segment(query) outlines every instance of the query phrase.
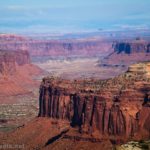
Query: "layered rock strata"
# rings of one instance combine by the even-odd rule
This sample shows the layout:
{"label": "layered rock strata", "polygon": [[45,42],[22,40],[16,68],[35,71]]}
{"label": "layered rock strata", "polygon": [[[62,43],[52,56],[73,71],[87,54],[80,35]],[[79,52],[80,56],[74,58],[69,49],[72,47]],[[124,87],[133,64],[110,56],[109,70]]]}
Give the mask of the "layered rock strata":
{"label": "layered rock strata", "polygon": [[0,35],[0,49],[9,50],[27,50],[30,54],[32,56],[61,56],[59,57],[66,56],[81,56],[79,57],[88,56],[105,56],[109,54],[109,53],[113,51],[112,46],[112,41],[108,40],[98,39],[93,39],[75,40],[77,39],[71,40],[72,39],[64,40],[56,40],[40,39],[42,40],[26,38],[22,36],[12,35]]}
{"label": "layered rock strata", "polygon": [[0,50],[0,74],[12,74],[16,71],[16,67],[18,66],[22,66],[23,65],[28,64],[30,63],[30,59],[29,54],[27,51],[10,51]]}
{"label": "layered rock strata", "polygon": [[[39,99],[40,107],[39,116],[43,117],[47,117],[59,119],[66,120],[70,121],[71,125],[79,127],[79,132],[89,134],[95,136],[101,137],[102,135],[106,135],[123,136],[128,138],[142,135],[147,138],[149,131],[150,109],[149,105],[142,106],[144,99],[145,94],[150,94],[150,81],[149,70],[150,63],[148,62],[146,63],[141,63],[131,66],[126,73],[115,78],[106,80],[99,80],[89,79],[82,81],[77,80],[73,81],[70,81],[57,78],[51,77],[44,78],[41,84],[40,89],[40,94]],[[141,131],[142,133],[138,132]]]}
{"label": "layered rock strata", "polygon": [[135,40],[137,41],[125,42],[117,42],[113,45],[115,52],[119,53],[117,54],[122,53],[128,54],[135,53],[141,53],[141,52],[145,53],[149,53],[150,51],[150,44],[148,42],[140,40]]}
{"label": "layered rock strata", "polygon": [[112,46],[114,50],[112,51],[114,52],[110,53],[107,57],[105,57],[99,61],[99,66],[108,67],[112,67],[116,68],[119,67],[125,70],[132,64],[145,61],[150,61],[150,43],[148,41],[140,40],[135,40],[131,41],[126,41],[118,42],[114,42]]}

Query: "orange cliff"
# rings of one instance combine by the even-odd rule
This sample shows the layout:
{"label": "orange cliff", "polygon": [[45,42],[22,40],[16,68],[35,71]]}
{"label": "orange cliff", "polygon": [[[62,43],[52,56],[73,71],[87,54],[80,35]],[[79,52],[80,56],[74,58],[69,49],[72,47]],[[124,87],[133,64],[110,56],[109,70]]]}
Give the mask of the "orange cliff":
{"label": "orange cliff", "polygon": [[72,127],[78,127],[78,131],[83,134],[87,134],[100,139],[106,137],[110,139],[115,136],[122,140],[129,139],[135,139],[148,138],[150,129],[149,127],[150,115],[150,104],[142,105],[144,100],[145,94],[150,94],[150,62],[146,62],[144,63],[139,63],[131,66],[126,73],[112,79],[104,80],[96,80],[92,79],[81,81],[78,80],[72,81],[51,77],[44,78],[41,84],[40,88],[40,92],[39,101],[40,105],[39,116],[42,117],[49,117],[54,119],[63,120],[68,120]]}

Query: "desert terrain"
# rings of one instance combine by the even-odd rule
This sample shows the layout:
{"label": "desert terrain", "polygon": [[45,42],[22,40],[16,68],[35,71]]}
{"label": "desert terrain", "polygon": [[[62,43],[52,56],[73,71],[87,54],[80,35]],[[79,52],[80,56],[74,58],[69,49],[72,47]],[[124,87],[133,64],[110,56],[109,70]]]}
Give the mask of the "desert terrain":
{"label": "desert terrain", "polygon": [[82,78],[82,79],[86,78],[90,78],[107,79],[115,76],[127,70],[122,67],[105,67],[99,66],[99,58],[94,57],[90,58],[85,58],[85,57],[83,58],[65,58],[62,60],[58,60],[60,59],[53,60],[51,59],[44,62],[40,62],[34,63],[38,66],[44,70],[48,71],[50,76],[51,75],[56,76],[68,79],[77,79]]}
{"label": "desert terrain", "polygon": [[101,150],[150,150],[150,0],[74,0],[76,1],[67,0],[0,0],[0,150]]}
{"label": "desert terrain", "polygon": [[90,149],[94,148],[107,150],[112,149],[122,150],[127,142],[134,141],[126,145],[129,147],[135,145],[140,148],[149,146],[149,121],[150,117],[149,102],[143,105],[144,99],[146,94],[150,95],[150,77],[149,60],[150,62],[149,40],[133,39],[119,40],[114,42],[111,38],[90,38],[86,39],[55,40],[30,38],[25,36],[4,34],[0,36],[0,114],[0,144],[7,149],[10,147],[15,148],[34,149]]}

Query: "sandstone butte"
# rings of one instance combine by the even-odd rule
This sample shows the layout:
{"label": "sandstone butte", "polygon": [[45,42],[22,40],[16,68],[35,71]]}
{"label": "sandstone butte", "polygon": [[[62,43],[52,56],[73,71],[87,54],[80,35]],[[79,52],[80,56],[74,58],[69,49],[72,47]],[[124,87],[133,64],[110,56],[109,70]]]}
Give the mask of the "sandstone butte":
{"label": "sandstone butte", "polygon": [[58,120],[65,120],[69,122],[72,127],[78,129],[78,132],[82,135],[87,135],[91,136],[96,139],[110,139],[113,143],[117,143],[133,139],[137,140],[149,138],[150,136],[150,104],[148,103],[142,105],[146,94],[150,94],[150,62],[146,62],[135,64],[130,66],[127,72],[114,78],[106,80],[102,80],[86,79],[82,81],[78,80],[71,81],[58,78],[50,77],[44,77],[40,87],[40,93],[39,100],[40,106],[39,113],[39,117],[47,117]]}

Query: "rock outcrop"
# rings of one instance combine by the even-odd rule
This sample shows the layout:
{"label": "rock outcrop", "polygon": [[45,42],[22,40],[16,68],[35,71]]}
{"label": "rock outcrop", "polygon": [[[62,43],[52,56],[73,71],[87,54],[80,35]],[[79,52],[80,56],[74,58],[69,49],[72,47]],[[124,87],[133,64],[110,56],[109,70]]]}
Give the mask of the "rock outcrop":
{"label": "rock outcrop", "polygon": [[28,52],[26,51],[10,51],[0,50],[0,104],[3,103],[13,103],[18,100],[17,96],[22,95],[32,95],[31,89],[30,89],[32,86],[32,89],[36,87],[38,87],[39,83],[33,79],[33,76],[39,76],[43,71],[39,68],[36,66],[31,64],[30,61],[30,57]]}
{"label": "rock outcrop", "polygon": [[1,75],[5,75],[9,74],[9,75],[13,74],[16,70],[17,65],[18,66],[21,66],[27,64],[31,63],[30,62],[30,60],[29,53],[26,51],[10,51],[0,50],[0,73]]}
{"label": "rock outcrop", "polygon": [[114,42],[112,46],[114,50],[112,53],[111,53],[106,57],[105,57],[99,61],[99,66],[108,67],[119,67],[124,69],[125,70],[132,64],[144,61],[150,61],[150,43],[148,41],[138,40],[130,40],[132,41]]}
{"label": "rock outcrop", "polygon": [[[89,134],[93,136],[99,137],[106,136],[116,136],[129,138],[133,137],[137,137],[141,135],[140,130],[144,135],[144,137],[147,137],[149,133],[149,123],[150,107],[142,106],[143,100],[146,93],[150,94],[150,82],[149,69],[150,63],[148,62],[146,63],[141,63],[131,66],[126,73],[115,78],[106,80],[96,80],[92,79],[81,81],[76,80],[74,81],[70,81],[57,78],[50,77],[44,78],[41,84],[40,89],[40,94],[39,99],[40,105],[39,116],[43,117],[47,117],[70,121],[71,125],[74,127],[79,127],[79,132]],[[146,116],[142,115],[146,113]]]}
{"label": "rock outcrop", "polygon": [[149,53],[149,43],[145,41],[137,40],[136,41],[126,42],[118,42],[112,46],[114,46],[115,53],[116,51],[118,54],[121,53],[129,54],[134,53],[141,53],[141,52],[145,53]]}

